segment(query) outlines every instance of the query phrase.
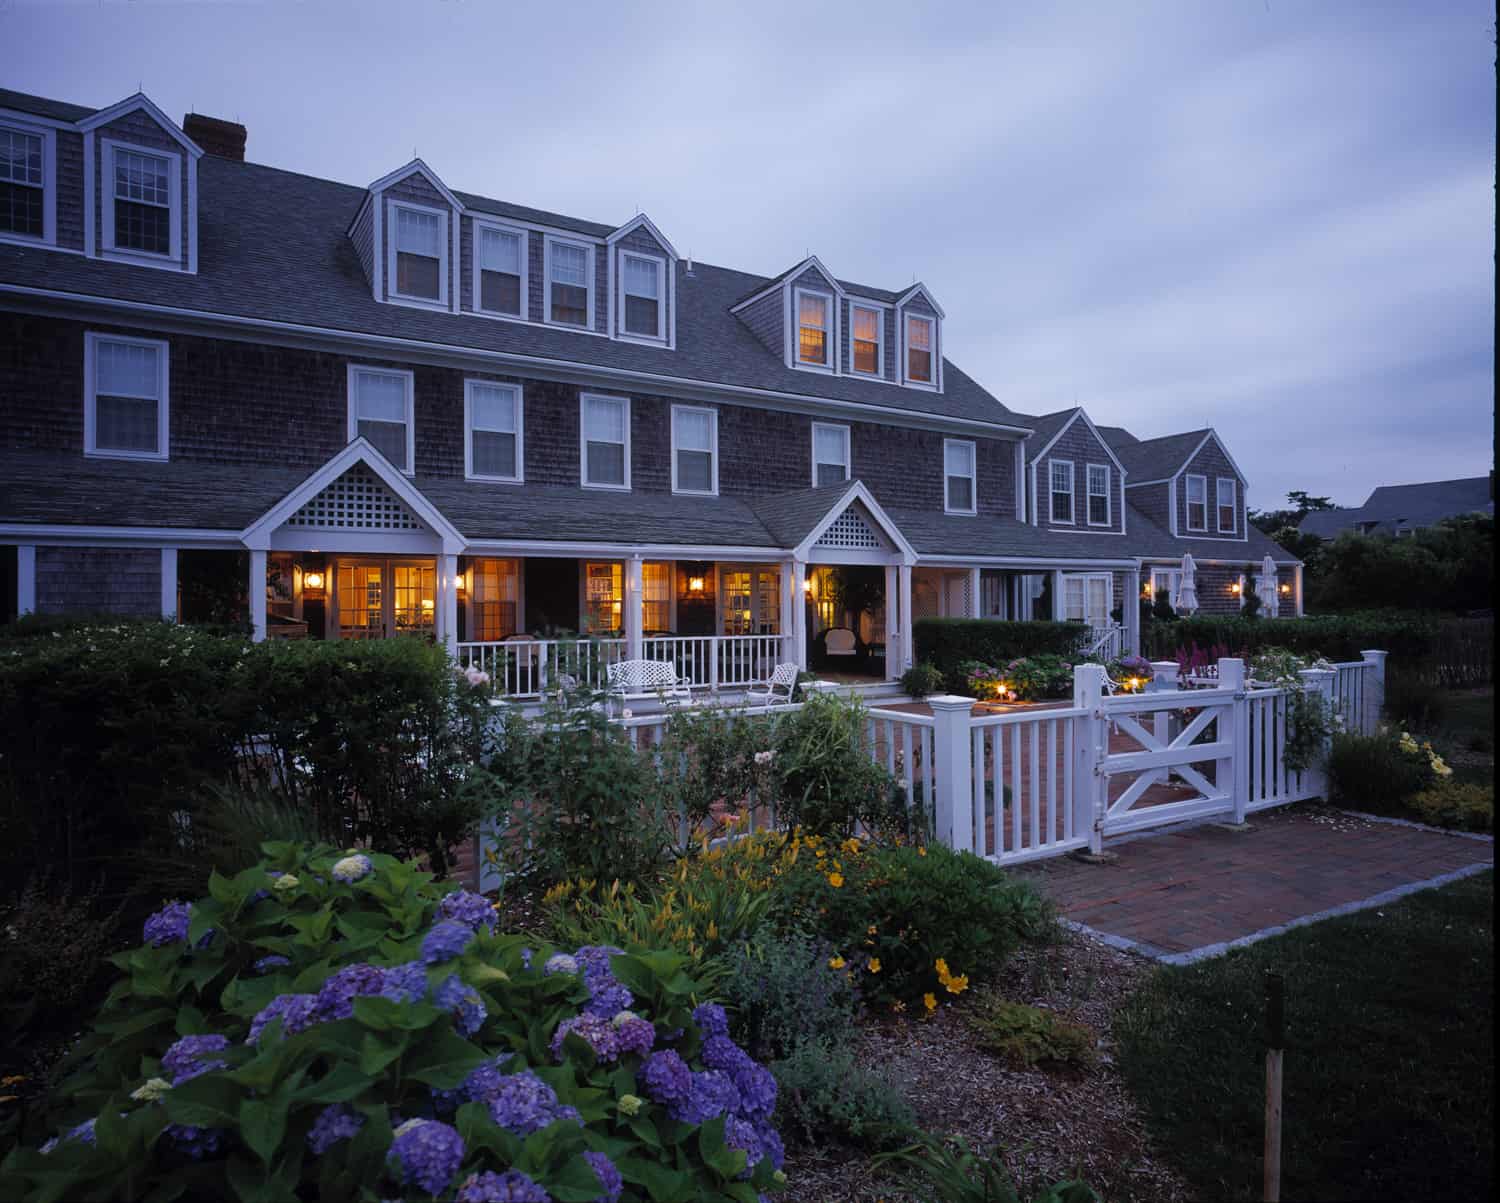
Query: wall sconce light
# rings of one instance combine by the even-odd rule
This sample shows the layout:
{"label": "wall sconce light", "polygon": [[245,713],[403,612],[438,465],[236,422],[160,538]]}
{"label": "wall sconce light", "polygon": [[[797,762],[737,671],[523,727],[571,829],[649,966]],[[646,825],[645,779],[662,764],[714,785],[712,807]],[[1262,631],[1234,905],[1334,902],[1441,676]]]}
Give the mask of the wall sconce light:
{"label": "wall sconce light", "polygon": [[1241,586],[1239,582],[1235,582],[1230,585],[1230,592],[1235,595],[1239,595],[1241,592]]}
{"label": "wall sconce light", "polygon": [[805,578],[803,582],[803,592],[811,596],[813,589],[813,582],[811,578]]}
{"label": "wall sconce light", "polygon": [[324,586],[324,573],[317,571],[309,571],[304,574],[303,578],[304,592],[310,592],[314,593],[321,592]]}
{"label": "wall sconce light", "polygon": [[688,579],[688,589],[690,593],[697,594],[702,594],[705,587],[705,579],[701,576],[693,576]]}
{"label": "wall sconce light", "polygon": [[1283,594],[1288,594],[1291,592],[1291,588],[1290,584],[1283,583],[1279,587],[1280,592]]}

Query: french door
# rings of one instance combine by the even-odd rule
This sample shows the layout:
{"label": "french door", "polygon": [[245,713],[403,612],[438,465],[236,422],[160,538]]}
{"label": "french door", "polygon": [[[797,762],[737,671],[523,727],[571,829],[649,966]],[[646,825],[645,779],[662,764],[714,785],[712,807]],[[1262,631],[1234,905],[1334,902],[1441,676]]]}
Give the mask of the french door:
{"label": "french door", "polygon": [[1063,574],[1064,620],[1085,622],[1092,628],[1098,630],[1109,626],[1111,622],[1113,583],[1112,575],[1108,573],[1090,573],[1086,574]]}
{"label": "french door", "polygon": [[435,629],[436,564],[430,560],[362,559],[337,562],[336,584],[338,623],[338,637],[344,639],[377,639],[399,634],[431,634]]}

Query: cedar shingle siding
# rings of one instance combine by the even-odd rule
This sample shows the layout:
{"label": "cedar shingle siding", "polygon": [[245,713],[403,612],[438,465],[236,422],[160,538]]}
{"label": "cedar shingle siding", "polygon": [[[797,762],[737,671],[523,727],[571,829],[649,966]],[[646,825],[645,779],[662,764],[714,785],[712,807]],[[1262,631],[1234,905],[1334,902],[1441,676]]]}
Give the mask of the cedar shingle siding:
{"label": "cedar shingle siding", "polygon": [[[1244,500],[1245,482],[1240,479],[1216,441],[1211,438],[1190,460],[1175,483],[1177,494],[1178,534],[1186,536],[1239,541],[1244,533]],[[1189,531],[1187,524],[1187,492],[1186,477],[1190,474],[1207,476],[1207,515],[1205,531]],[[1219,476],[1232,477],[1237,481],[1236,498],[1236,529],[1232,532],[1219,533],[1217,519],[1217,480]]]}
{"label": "cedar shingle siding", "polygon": [[46,615],[105,613],[143,617],[161,614],[161,553],[154,549],[42,547],[36,549],[36,613]]}
{"label": "cedar shingle siding", "polygon": [[[1124,523],[1123,490],[1120,471],[1115,466],[1105,446],[1094,434],[1080,417],[1073,422],[1046,453],[1036,462],[1037,480],[1037,502],[1042,525],[1050,525],[1050,461],[1054,459],[1071,460],[1073,467],[1074,501],[1074,521],[1070,529],[1121,532]],[[1087,467],[1088,463],[1105,464],[1110,470],[1110,522],[1108,526],[1090,526],[1087,520]]]}

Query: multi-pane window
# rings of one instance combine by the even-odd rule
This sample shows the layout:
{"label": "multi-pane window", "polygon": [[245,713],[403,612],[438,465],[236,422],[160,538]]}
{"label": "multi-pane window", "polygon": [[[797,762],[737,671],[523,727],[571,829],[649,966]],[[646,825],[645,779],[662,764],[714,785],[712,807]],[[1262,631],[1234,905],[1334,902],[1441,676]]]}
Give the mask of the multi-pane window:
{"label": "multi-pane window", "polygon": [[975,443],[958,440],[944,440],[945,477],[945,507],[949,512],[975,513]]}
{"label": "multi-pane window", "polygon": [[906,377],[908,381],[930,384],[933,380],[933,337],[935,324],[931,318],[908,315],[906,319],[906,336],[907,356]]}
{"label": "multi-pane window", "polygon": [[1175,608],[1182,575],[1180,570],[1172,569],[1153,569],[1151,575],[1151,586],[1152,596],[1150,600],[1154,603],[1158,600],[1164,600],[1168,606]]}
{"label": "multi-pane window", "polygon": [[478,239],[478,308],[487,312],[523,317],[522,290],[524,253],[523,234],[476,224]]}
{"label": "multi-pane window", "polygon": [[554,241],[548,244],[550,305],[549,319],[556,323],[584,327],[588,326],[588,307],[590,291],[590,257],[593,249],[586,245]]}
{"label": "multi-pane window", "polygon": [[813,485],[817,487],[840,484],[850,479],[850,460],[849,427],[814,423],[812,429]]}
{"label": "multi-pane window", "polygon": [[660,260],[626,253],[623,257],[623,313],[625,333],[654,338],[663,337],[662,320],[663,314],[662,295],[662,265]]}
{"label": "multi-pane window", "polygon": [[795,295],[798,331],[797,356],[800,363],[818,366],[829,366],[829,341],[831,300],[829,296],[797,290]]}
{"label": "multi-pane window", "polygon": [[1087,468],[1087,520],[1089,525],[1108,526],[1111,521],[1110,471],[1109,465],[1089,464]]}
{"label": "multi-pane window", "polygon": [[642,565],[642,619],[643,633],[648,635],[672,633],[673,572],[671,563],[646,561]]}
{"label": "multi-pane window", "polygon": [[587,562],[584,567],[584,593],[581,616],[583,631],[587,634],[598,634],[621,631],[623,627],[623,566],[619,561],[609,562]]}
{"label": "multi-pane window", "polygon": [[0,232],[38,238],[45,236],[45,216],[44,193],[45,186],[44,141],[42,135],[0,127]]}
{"label": "multi-pane window", "polygon": [[1074,523],[1074,489],[1073,466],[1071,461],[1053,459],[1048,461],[1049,471],[1050,521],[1054,523]]}
{"label": "multi-pane window", "polygon": [[882,374],[881,353],[883,311],[855,305],[851,307],[851,326],[852,364],[854,372],[878,375]]}
{"label": "multi-pane window", "polygon": [[485,641],[499,640],[519,630],[519,561],[512,559],[497,559],[483,558],[472,561],[469,568],[468,594],[471,608],[470,639]]}
{"label": "multi-pane window", "polygon": [[1207,509],[1207,477],[1200,475],[1187,475],[1186,480],[1186,528],[1191,531],[1206,531],[1207,527],[1206,517]]}
{"label": "multi-pane window", "polygon": [[717,493],[716,434],[716,411],[709,409],[674,407],[672,411],[673,471],[673,488],[675,492]]}
{"label": "multi-pane window", "polygon": [[1234,533],[1236,529],[1237,495],[1237,481],[1233,478],[1219,477],[1216,484],[1217,496],[1217,524],[1219,533]]}
{"label": "multi-pane window", "polygon": [[780,575],[777,569],[765,567],[754,568],[723,567],[720,572],[720,621],[723,635],[778,634],[780,627]]}
{"label": "multi-pane window", "polygon": [[116,147],[113,151],[113,244],[115,249],[162,255],[171,254],[172,197],[171,160],[162,156]]}
{"label": "multi-pane window", "polygon": [[85,419],[85,450],[90,453],[146,458],[167,458],[167,343],[89,334],[87,344],[89,371]]}
{"label": "multi-pane window", "polygon": [[590,486],[629,488],[629,403],[627,399],[584,394],[582,400],[582,484]]}
{"label": "multi-pane window", "polygon": [[349,371],[349,438],[362,437],[402,471],[412,471],[411,454],[413,440],[412,407],[413,376],[408,372],[352,367]]}
{"label": "multi-pane window", "polygon": [[445,218],[443,214],[397,204],[394,209],[395,292],[400,296],[422,300],[441,301],[445,295],[444,267],[446,260]]}
{"label": "multi-pane window", "polygon": [[521,391],[519,386],[479,381],[467,381],[466,386],[466,408],[468,447],[467,476],[479,478],[519,482],[522,478],[522,408]]}

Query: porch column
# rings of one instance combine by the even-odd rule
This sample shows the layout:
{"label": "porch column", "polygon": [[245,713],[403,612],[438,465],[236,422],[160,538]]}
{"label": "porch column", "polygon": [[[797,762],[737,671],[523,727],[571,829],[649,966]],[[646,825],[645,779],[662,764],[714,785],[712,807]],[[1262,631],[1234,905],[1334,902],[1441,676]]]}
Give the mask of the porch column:
{"label": "porch column", "polygon": [[457,653],[456,647],[458,630],[457,613],[457,566],[458,558],[456,554],[445,554],[439,557],[438,574],[439,637],[450,655],[456,657]]}
{"label": "porch column", "polygon": [[1063,574],[1061,570],[1054,570],[1052,574],[1052,613],[1050,617],[1054,621],[1062,621],[1066,619],[1066,614],[1063,593]]}
{"label": "porch column", "polygon": [[912,566],[904,562],[898,566],[899,586],[899,614],[901,655],[900,662],[903,671],[914,666],[914,644],[912,602]]}
{"label": "porch column", "polygon": [[624,622],[626,646],[625,659],[642,659],[643,639],[643,561],[639,555],[634,555],[626,563]]}
{"label": "porch column", "polygon": [[969,618],[980,618],[984,617],[981,593],[981,570],[975,567],[968,572]]}
{"label": "porch column", "polygon": [[805,588],[807,565],[805,561],[794,559],[792,563],[793,601],[793,621],[792,628],[793,644],[792,657],[802,670],[806,671],[808,664],[806,642],[806,611]]}
{"label": "porch column", "polygon": [[17,617],[36,612],[36,547],[32,545],[18,545],[17,550]]}
{"label": "porch column", "polygon": [[899,585],[897,566],[887,564],[884,570],[884,601],[886,656],[886,676],[888,680],[900,677],[902,670],[900,666],[904,659],[904,642],[901,637],[897,604]]}
{"label": "porch column", "polygon": [[267,617],[267,552],[263,549],[251,549],[249,553],[249,569],[248,578],[250,615],[252,628],[252,639],[257,642],[262,641],[266,638]]}
{"label": "porch column", "polygon": [[1122,616],[1124,620],[1126,652],[1131,655],[1140,655],[1140,601],[1140,582],[1141,570],[1139,564],[1126,578],[1127,586],[1122,595]]}
{"label": "porch column", "polygon": [[1299,563],[1293,567],[1293,588],[1295,607],[1295,617],[1302,617],[1304,613],[1303,565]]}
{"label": "porch column", "polygon": [[177,587],[178,552],[176,548],[161,548],[160,592],[161,612],[164,619],[175,620],[178,612]]}
{"label": "porch column", "polygon": [[779,629],[782,633],[782,662],[789,663],[799,660],[795,641],[796,609],[801,586],[796,577],[794,561],[789,559],[782,562],[780,574],[781,584],[781,604]]}

